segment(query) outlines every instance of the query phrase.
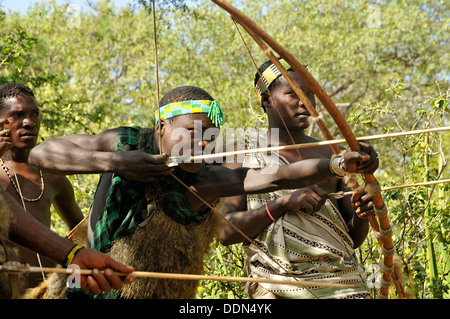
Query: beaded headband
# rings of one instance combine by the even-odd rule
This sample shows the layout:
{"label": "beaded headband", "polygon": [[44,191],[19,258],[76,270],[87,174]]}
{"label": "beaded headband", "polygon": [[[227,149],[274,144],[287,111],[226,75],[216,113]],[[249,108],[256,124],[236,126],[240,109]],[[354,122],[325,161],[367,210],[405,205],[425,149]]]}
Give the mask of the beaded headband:
{"label": "beaded headband", "polygon": [[[255,86],[256,88],[257,94],[261,102],[261,97],[262,93],[266,92],[271,83],[278,78],[281,74],[281,73],[278,69],[274,64],[271,64],[262,74],[259,79]],[[287,70],[288,70],[292,69],[290,65],[283,59],[280,59],[279,61],[283,67]]]}
{"label": "beaded headband", "polygon": [[156,110],[155,113],[155,121],[157,122],[159,118],[159,112],[162,119],[168,119],[179,115],[201,113],[207,113],[213,124],[217,127],[223,124],[223,114],[218,101],[214,100],[213,101],[207,100],[194,100],[190,101],[176,102],[160,107],[160,111]]}

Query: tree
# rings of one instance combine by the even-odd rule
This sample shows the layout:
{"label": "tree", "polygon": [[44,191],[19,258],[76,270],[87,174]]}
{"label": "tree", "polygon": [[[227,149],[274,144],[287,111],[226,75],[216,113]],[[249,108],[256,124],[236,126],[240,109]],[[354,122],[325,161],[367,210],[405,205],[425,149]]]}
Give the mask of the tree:
{"label": "tree", "polygon": [[[220,101],[225,113],[225,127],[265,127],[265,116],[258,104],[252,83],[256,70],[235,25],[228,15],[211,2],[202,0],[191,1],[173,0],[157,1],[156,16],[158,55],[158,70],[155,63],[152,0],[133,0],[128,7],[116,8],[108,1],[92,1],[92,9],[85,11],[67,4],[59,5],[54,1],[33,5],[23,17],[16,13],[2,15],[0,48],[2,52],[0,82],[16,81],[27,84],[34,90],[42,112],[41,139],[70,134],[95,133],[120,125],[152,126],[157,100],[156,71],[159,76],[160,95],[179,85],[193,84],[204,88]],[[348,119],[353,130],[359,136],[434,126],[448,125],[448,98],[449,78],[448,27],[450,19],[447,1],[381,1],[371,4],[367,1],[280,0],[276,1],[238,1],[237,5],[294,54],[323,86]],[[440,296],[437,288],[448,272],[446,243],[449,237],[448,188],[439,186],[433,194],[425,194],[423,189],[410,189],[385,193],[386,200],[396,227],[396,248],[406,265],[410,265],[409,275],[414,287],[423,284],[417,293],[418,297]],[[382,185],[401,184],[448,176],[449,139],[447,134],[432,135],[427,145],[422,136],[372,142],[381,155],[382,165],[376,175]],[[84,212],[88,211],[98,176],[70,176],[77,189],[77,195]],[[430,282],[426,262],[428,231],[437,236],[434,242],[438,279]],[[378,255],[370,238],[360,252],[362,263],[377,263]],[[253,60],[258,65],[268,59],[240,28]],[[229,256],[241,256],[238,248],[220,248],[223,260],[235,260]],[[330,118],[319,104],[318,109],[333,134],[340,137]],[[218,245],[214,247],[209,272],[220,273],[224,270],[212,266],[216,265]],[[321,138],[317,129],[311,132]],[[424,153],[430,156],[425,162]]]}

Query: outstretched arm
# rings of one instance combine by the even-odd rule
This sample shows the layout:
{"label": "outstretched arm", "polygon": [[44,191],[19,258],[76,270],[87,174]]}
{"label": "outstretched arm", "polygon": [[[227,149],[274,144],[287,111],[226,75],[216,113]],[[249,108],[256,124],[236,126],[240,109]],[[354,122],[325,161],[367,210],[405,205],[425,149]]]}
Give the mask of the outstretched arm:
{"label": "outstretched arm", "polygon": [[[316,187],[300,189],[289,194],[278,198],[267,203],[267,207],[264,205],[251,211],[247,210],[245,195],[228,198],[224,203],[227,219],[250,238],[255,237],[273,221],[288,211],[295,211],[301,209],[309,213],[316,211],[323,205],[326,197],[324,192]],[[367,235],[368,229],[367,216],[372,213],[370,199],[365,195],[355,194],[350,202],[349,196],[339,200],[339,208],[348,225],[350,234],[356,247],[360,246]],[[280,167],[280,170],[288,169],[289,174],[280,177],[287,178],[287,183],[294,183],[291,188],[299,188],[318,183],[334,175],[328,166],[323,167],[323,162],[330,163],[326,158],[316,161],[306,160]],[[350,170],[353,166],[354,172],[363,173],[373,173],[378,166],[378,158],[372,147],[366,143],[361,143],[361,147],[364,152],[346,152],[343,165],[344,170]],[[222,244],[229,245],[243,241],[244,237],[232,226],[227,225],[220,230],[218,237]],[[255,179],[255,183],[264,183],[264,179]],[[279,184],[284,188],[288,188],[283,184]],[[302,177],[302,181],[295,180]]]}
{"label": "outstretched arm", "polygon": [[118,137],[119,129],[108,130],[96,135],[87,135],[83,134],[64,136],[46,140],[32,149],[29,159],[30,163],[48,171],[54,173],[64,174],[66,175],[80,173],[102,173],[114,170],[114,154],[113,142]]}
{"label": "outstretched arm", "polygon": [[68,175],[73,174],[87,174],[112,172],[130,180],[139,181],[151,181],[155,175],[164,175],[170,173],[170,169],[165,163],[168,157],[159,155],[152,155],[139,151],[116,152],[115,147],[118,141],[120,128],[105,131],[96,135],[74,135],[55,138],[46,140],[32,149],[29,159],[30,163],[52,173]]}
{"label": "outstretched arm", "polygon": [[[233,170],[222,166],[214,166],[207,169],[197,176],[196,180],[193,184],[193,188],[206,200],[211,201],[220,197],[228,197],[246,194],[264,193],[281,189],[295,189],[307,187],[323,182],[332,177],[336,177],[336,173],[330,168],[330,159],[324,158],[317,158],[315,159],[307,159],[287,165],[275,168],[271,167],[261,169],[239,168]],[[362,151],[356,152],[348,151],[344,154],[342,168],[350,173],[373,173],[378,166],[378,160],[377,155],[369,145],[362,146]]]}
{"label": "outstretched arm", "polygon": [[[42,255],[52,259],[61,264],[63,264],[68,254],[74,246],[74,243],[57,235],[41,224],[29,214],[26,213],[13,197],[5,192],[1,192],[5,200],[12,213],[12,218],[10,230],[10,240]],[[120,289],[124,283],[130,283],[133,279],[130,275],[122,279],[113,272],[131,273],[134,269],[112,260],[108,255],[88,249],[81,249],[71,263],[76,264],[83,268],[95,269],[93,275],[85,276],[81,276],[81,287],[85,290],[95,294],[112,289]],[[100,273],[99,269],[105,269],[104,273]]]}

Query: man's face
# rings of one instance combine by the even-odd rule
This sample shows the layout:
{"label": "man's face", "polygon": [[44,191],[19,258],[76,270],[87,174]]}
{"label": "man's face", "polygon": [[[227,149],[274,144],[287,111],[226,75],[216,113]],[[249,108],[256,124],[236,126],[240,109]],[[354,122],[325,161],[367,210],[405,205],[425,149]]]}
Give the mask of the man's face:
{"label": "man's face", "polygon": [[[161,139],[163,153],[169,156],[188,156],[201,155],[205,152],[209,153],[213,152],[212,148],[213,144],[211,144],[214,139],[219,133],[219,129],[214,126],[206,114],[202,113],[198,114],[189,114],[177,116],[164,122]],[[204,166],[204,161],[197,163],[180,164],[179,166],[183,169],[190,172],[195,172]]]}
{"label": "man's face", "polygon": [[7,99],[3,102],[4,106],[0,110],[0,118],[6,118],[7,121],[4,125],[4,129],[9,130],[12,141],[15,148],[24,149],[32,149],[36,144],[40,126],[39,108],[35,99],[31,96],[26,95],[24,96],[20,96]]}
{"label": "man's face", "polygon": [[[295,130],[296,129],[306,129],[309,125],[308,118],[310,115],[304,104],[296,94],[284,77],[280,77],[276,86],[271,89],[269,101],[270,101],[269,107],[266,106],[267,115],[276,122],[278,127],[282,128],[284,125],[280,119],[280,115],[285,122],[289,129]],[[290,72],[291,77],[294,82],[297,83],[315,108],[315,95],[297,73]]]}

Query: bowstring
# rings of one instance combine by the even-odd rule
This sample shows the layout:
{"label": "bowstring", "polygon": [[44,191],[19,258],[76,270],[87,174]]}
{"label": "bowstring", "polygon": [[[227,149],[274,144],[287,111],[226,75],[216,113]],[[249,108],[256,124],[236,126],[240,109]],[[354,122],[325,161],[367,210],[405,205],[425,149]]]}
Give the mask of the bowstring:
{"label": "bowstring", "polygon": [[[260,77],[262,77],[262,75],[246,42],[239,28],[235,19],[231,16],[230,16],[242,41],[243,41],[245,47],[250,57],[250,58]],[[275,108],[290,139],[293,145],[295,145],[296,144],[293,137],[284,120],[279,110],[278,106],[272,96],[269,90],[266,90],[275,106]],[[301,160],[303,158],[300,153],[299,149],[296,149],[297,153]]]}
{"label": "bowstring", "polygon": [[[257,245],[249,237],[233,224],[229,221],[221,214],[211,205],[206,201],[197,193],[192,190],[189,186],[185,184],[177,177],[172,173],[170,174],[188,190],[204,203],[206,205],[217,215],[221,217],[227,223],[262,252],[266,254],[267,257],[274,262],[281,268],[294,278],[295,282],[299,280],[279,263],[279,262],[272,258],[269,254],[265,252]],[[153,0],[153,11],[154,33],[155,53],[156,73],[156,77],[158,102],[157,107],[158,107],[159,121],[159,142],[160,154],[162,154],[161,133],[161,121],[159,103],[159,84],[158,67],[157,44],[156,24],[155,11],[155,4],[156,0]],[[293,144],[295,144],[294,140],[280,112],[276,103],[274,103],[279,116],[283,123]],[[308,287],[305,287],[314,297],[318,299],[318,296],[313,293]],[[299,150],[297,148],[296,150],[300,158],[302,158]],[[252,56],[252,61],[256,67],[256,64]],[[261,74],[258,69],[258,73]],[[249,49],[248,51],[251,55]]]}
{"label": "bowstring", "polygon": [[154,47],[155,63],[156,97],[156,106],[158,110],[158,119],[159,137],[158,135],[159,149],[160,155],[162,155],[162,150],[161,141],[162,137],[161,130],[161,111],[159,105],[160,98],[159,75],[159,68],[158,49],[157,38],[156,15],[156,0],[153,0],[152,3],[153,28],[154,34]]}
{"label": "bowstring", "polygon": [[[175,179],[181,184],[189,191],[211,209],[214,213],[222,218],[227,223],[233,228],[237,231],[245,238],[264,253],[265,253],[258,245],[254,244],[254,241],[233,224],[229,221],[212,206],[197,193],[192,190],[189,186],[184,183],[177,177],[171,172],[171,176]],[[159,86],[158,65],[157,44],[157,40],[155,10],[155,4],[156,0],[153,0],[153,14],[154,36],[155,53],[156,73],[156,82],[158,102],[157,104],[159,117],[159,142],[160,154],[162,154],[161,133],[161,121],[159,103]],[[266,255],[288,273],[289,273],[286,269],[269,255],[266,252]],[[306,287],[306,288],[314,297],[318,298],[315,294]],[[281,118],[285,126],[288,131],[287,126],[284,121],[280,113],[280,118]],[[289,134],[294,144],[295,144],[293,139],[290,133]],[[299,280],[292,275],[297,282]],[[299,156],[301,156],[298,149],[297,150]],[[278,112],[278,108],[276,108]]]}

